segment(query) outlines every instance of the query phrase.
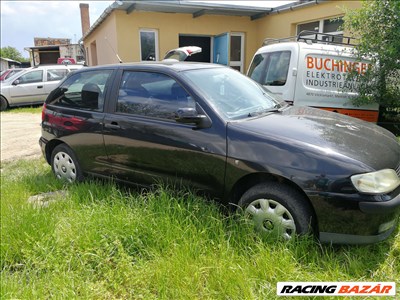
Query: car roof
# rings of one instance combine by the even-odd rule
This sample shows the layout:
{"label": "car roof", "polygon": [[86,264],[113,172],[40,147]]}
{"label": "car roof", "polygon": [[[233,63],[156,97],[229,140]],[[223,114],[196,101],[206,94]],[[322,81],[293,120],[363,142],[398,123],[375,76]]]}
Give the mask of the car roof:
{"label": "car roof", "polygon": [[208,63],[188,62],[170,61],[148,62],[128,63],[114,64],[97,66],[93,67],[89,67],[82,69],[78,72],[89,70],[98,69],[108,69],[112,68],[119,69],[127,69],[131,68],[135,69],[152,70],[172,70],[176,72],[199,69],[220,68],[227,67],[223,65]]}
{"label": "car roof", "polygon": [[61,69],[67,68],[71,68],[75,67],[82,68],[83,66],[84,65],[76,64],[48,64],[44,65],[40,65],[32,67],[30,68],[34,69],[47,68],[53,68],[51,69],[58,68],[63,68]]}
{"label": "car roof", "polygon": [[51,64],[47,65],[41,65],[25,68],[21,68],[21,70],[23,70],[25,72],[32,70],[41,69],[63,69],[67,68],[68,69],[72,68],[73,69],[77,67],[78,68],[82,68],[83,66],[84,65],[74,64],[65,65],[57,64]]}

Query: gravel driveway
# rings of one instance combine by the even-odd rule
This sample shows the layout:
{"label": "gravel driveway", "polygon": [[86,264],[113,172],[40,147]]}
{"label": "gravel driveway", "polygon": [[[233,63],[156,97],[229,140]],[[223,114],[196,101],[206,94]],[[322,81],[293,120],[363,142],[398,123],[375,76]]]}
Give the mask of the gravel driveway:
{"label": "gravel driveway", "polygon": [[38,143],[41,133],[41,129],[40,125],[41,119],[41,114],[25,113],[1,113],[1,162],[16,160],[22,158],[36,158],[41,156],[41,150]]}

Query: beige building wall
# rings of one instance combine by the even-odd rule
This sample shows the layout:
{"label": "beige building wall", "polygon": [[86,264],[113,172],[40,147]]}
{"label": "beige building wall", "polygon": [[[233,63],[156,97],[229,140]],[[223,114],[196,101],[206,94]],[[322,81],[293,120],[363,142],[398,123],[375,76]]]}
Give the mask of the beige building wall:
{"label": "beige building wall", "polygon": [[117,22],[118,46],[121,58],[125,62],[131,62],[140,61],[139,29],[154,29],[158,30],[158,39],[159,51],[158,56],[161,60],[167,51],[179,47],[179,34],[194,35],[212,36],[224,33],[241,32],[245,34],[245,54],[244,63],[246,71],[257,46],[257,28],[256,22],[252,21],[247,17],[204,15],[194,19],[191,14],[173,14],[150,12],[135,12],[128,14],[123,11],[115,11]]}
{"label": "beige building wall", "polygon": [[296,35],[296,24],[337,17],[344,14],[341,7],[345,6],[351,9],[361,8],[361,1],[328,1],[312,5],[272,14],[252,22],[249,17],[210,15],[205,15],[195,18],[190,14],[134,11],[128,15],[125,11],[117,10],[113,11],[84,41],[85,49],[89,50],[87,58],[89,65],[94,65],[96,61],[100,64],[118,63],[116,52],[124,62],[135,62],[140,61],[140,52],[139,29],[156,29],[158,33],[159,59],[163,58],[166,52],[179,46],[179,34],[213,36],[225,33],[239,32],[244,33],[245,41],[244,71],[246,72],[254,54],[265,38],[282,38]]}
{"label": "beige building wall", "polygon": [[[115,13],[113,13],[101,23],[97,29],[84,40],[84,48],[89,51],[86,58],[88,65],[93,66],[98,64],[100,65],[117,63],[119,62],[116,56],[115,52],[118,52],[118,45],[117,40],[118,36],[117,29]],[[97,64],[95,63],[97,60]]]}
{"label": "beige building wall", "polygon": [[265,38],[283,38],[297,35],[296,34],[296,28],[297,24],[338,17],[345,15],[342,8],[345,7],[352,9],[357,9],[361,7],[361,1],[328,1],[324,2],[321,2],[315,5],[305,6],[304,7],[272,14],[261,19],[257,20],[258,26],[257,36],[258,44],[261,45]]}

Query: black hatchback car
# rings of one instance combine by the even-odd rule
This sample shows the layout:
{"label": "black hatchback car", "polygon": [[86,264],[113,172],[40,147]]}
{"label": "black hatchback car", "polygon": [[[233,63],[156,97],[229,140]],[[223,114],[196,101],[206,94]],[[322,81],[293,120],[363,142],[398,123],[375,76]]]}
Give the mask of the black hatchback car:
{"label": "black hatchback car", "polygon": [[375,125],[341,115],[307,107],[295,107],[279,102],[261,86],[233,69],[211,64],[168,62],[160,63],[122,64],[82,69],[69,75],[48,97],[43,108],[41,145],[44,156],[58,178],[72,182],[82,180],[87,174],[104,177],[111,177],[123,182],[148,185],[158,182],[188,185],[195,189],[204,191],[224,204],[239,209],[252,220],[260,234],[273,234],[287,240],[297,234],[314,233],[321,241],[339,243],[368,243],[380,241],[389,236],[397,224],[400,208],[400,145],[391,133]]}

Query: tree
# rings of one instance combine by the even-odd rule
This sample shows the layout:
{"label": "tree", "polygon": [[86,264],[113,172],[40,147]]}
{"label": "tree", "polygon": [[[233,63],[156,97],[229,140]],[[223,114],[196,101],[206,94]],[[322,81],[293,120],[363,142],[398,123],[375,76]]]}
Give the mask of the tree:
{"label": "tree", "polygon": [[360,61],[364,58],[371,60],[371,66],[364,75],[355,71],[350,73],[346,80],[352,81],[355,80],[358,82],[358,90],[359,96],[354,99],[354,104],[358,105],[376,102],[380,104],[381,110],[381,114],[392,112],[398,117],[400,110],[400,1],[396,0],[363,0],[361,9],[357,10],[344,9],[346,14],[344,18],[344,28],[353,36],[359,39],[355,48],[357,56]]}
{"label": "tree", "polygon": [[0,57],[5,58],[11,59],[19,62],[23,62],[27,61],[27,59],[23,57],[21,53],[15,48],[10,46],[6,46],[8,47],[2,47],[0,50]]}

